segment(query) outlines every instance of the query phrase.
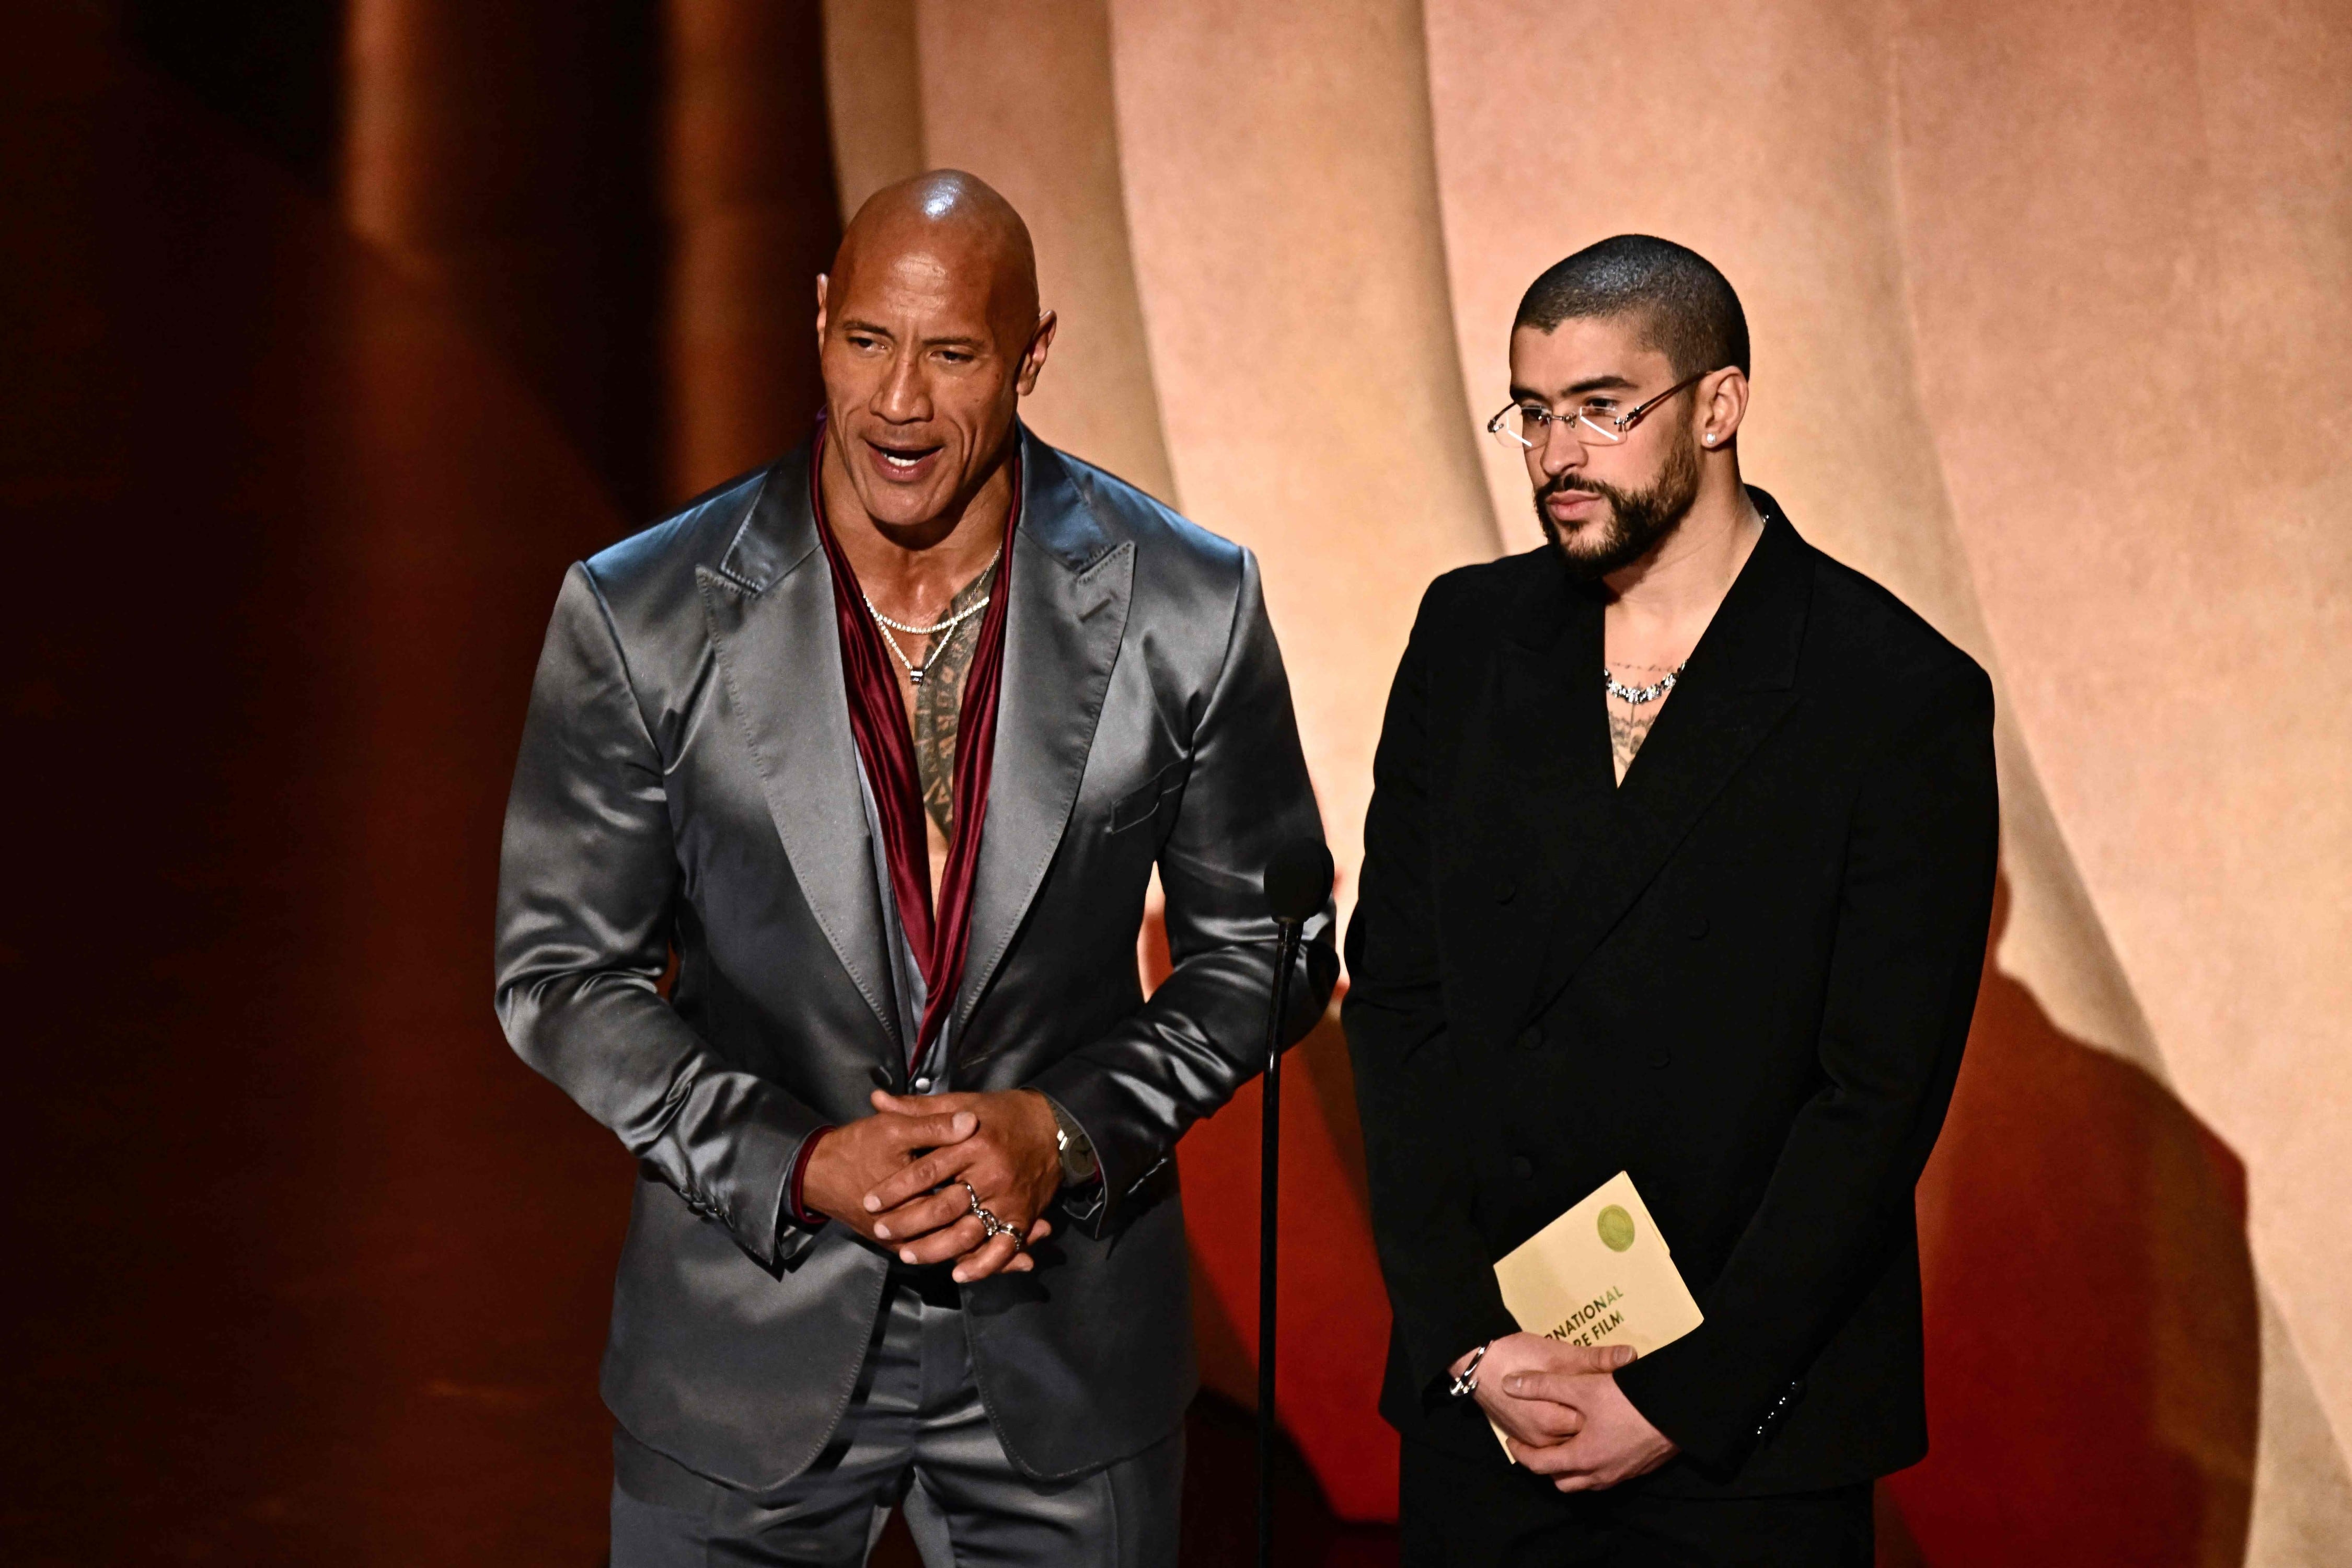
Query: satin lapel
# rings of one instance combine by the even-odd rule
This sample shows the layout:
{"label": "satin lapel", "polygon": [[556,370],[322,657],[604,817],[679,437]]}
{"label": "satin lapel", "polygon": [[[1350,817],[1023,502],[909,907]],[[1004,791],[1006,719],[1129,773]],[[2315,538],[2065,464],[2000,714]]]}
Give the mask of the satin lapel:
{"label": "satin lapel", "polygon": [[808,495],[806,449],[777,463],[719,569],[698,568],[698,578],[730,705],[739,717],[769,811],[800,889],[829,943],[893,1043],[901,1037],[886,960],[884,925],[848,716],[830,572],[817,541]]}
{"label": "satin lapel", "polygon": [[[1535,989],[1536,1011],[1549,1005],[1623,917],[1714,800],[1799,700],[1794,684],[1810,594],[1811,553],[1764,493],[1751,490],[1767,518],[1767,530],[1707,629],[1621,786],[1570,886],[1568,906]],[[1588,687],[1583,700],[1606,716],[1603,694]]]}
{"label": "satin lapel", "polygon": [[954,1016],[959,1034],[1003,958],[1054,858],[1074,806],[1129,613],[1134,561],[1133,542],[1115,543],[1097,521],[1060,456],[1022,431],[1024,496],[1011,561],[1012,598],[1008,612],[994,752],[976,879],[968,958]]}

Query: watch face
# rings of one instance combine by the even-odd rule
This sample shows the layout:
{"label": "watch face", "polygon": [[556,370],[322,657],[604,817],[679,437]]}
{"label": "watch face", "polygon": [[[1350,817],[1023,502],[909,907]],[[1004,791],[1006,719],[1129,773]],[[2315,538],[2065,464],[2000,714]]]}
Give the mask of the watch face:
{"label": "watch face", "polygon": [[1091,1145],[1083,1133],[1066,1120],[1066,1114],[1057,1104],[1054,1104],[1056,1148],[1066,1180],[1076,1183],[1092,1179],[1097,1169],[1097,1163]]}

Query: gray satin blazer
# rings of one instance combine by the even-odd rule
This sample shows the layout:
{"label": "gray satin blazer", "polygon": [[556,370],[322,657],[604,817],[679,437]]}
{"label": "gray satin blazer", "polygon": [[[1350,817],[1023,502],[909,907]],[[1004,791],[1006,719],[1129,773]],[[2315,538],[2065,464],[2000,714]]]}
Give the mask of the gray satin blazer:
{"label": "gray satin blazer", "polygon": [[[885,1292],[887,1256],[836,1224],[803,1230],[782,1210],[785,1179],[809,1131],[866,1114],[877,1068],[902,1085],[905,1058],[841,669],[832,584],[808,503],[806,447],[570,569],[541,657],[506,822],[497,922],[497,1010],[516,1052],[618,1135],[640,1163],[602,1377],[604,1400],[634,1436],[709,1478],[764,1489],[800,1473],[827,1443],[847,1406]],[[1013,1462],[1040,1479],[1075,1475],[1138,1452],[1175,1428],[1196,1385],[1174,1142],[1256,1070],[1276,942],[1258,879],[1271,850],[1320,826],[1254,556],[1021,430],[1024,501],[1014,542],[998,732],[966,969],[955,1011],[958,1089],[1042,1089],[1082,1124],[1102,1160],[1103,1186],[1040,1247],[1038,1269],[963,1287],[964,1316],[980,1392]],[[1161,871],[1173,973],[1146,1003],[1139,986],[1134,942],[1153,864]],[[1338,973],[1328,910],[1294,979],[1294,1037],[1318,1016]],[[656,990],[674,945],[680,966],[668,1001]]]}

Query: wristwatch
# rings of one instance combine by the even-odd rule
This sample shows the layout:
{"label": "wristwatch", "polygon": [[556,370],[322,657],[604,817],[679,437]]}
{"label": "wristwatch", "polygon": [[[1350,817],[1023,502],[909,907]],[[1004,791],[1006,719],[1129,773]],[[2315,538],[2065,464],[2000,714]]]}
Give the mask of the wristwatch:
{"label": "wristwatch", "polygon": [[1058,1101],[1045,1096],[1055,1120],[1056,1130],[1056,1145],[1065,1185],[1076,1186],[1093,1181],[1099,1173],[1099,1161],[1093,1145],[1083,1130]]}

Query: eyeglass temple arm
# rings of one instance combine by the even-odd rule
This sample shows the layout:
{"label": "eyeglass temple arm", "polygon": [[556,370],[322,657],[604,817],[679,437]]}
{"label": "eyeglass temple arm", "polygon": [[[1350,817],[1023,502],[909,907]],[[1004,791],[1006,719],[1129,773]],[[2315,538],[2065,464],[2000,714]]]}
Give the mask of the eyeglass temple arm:
{"label": "eyeglass temple arm", "polygon": [[1701,380],[1711,372],[1702,372],[1696,374],[1640,405],[1622,416],[1621,429],[1628,429],[1654,407]]}

